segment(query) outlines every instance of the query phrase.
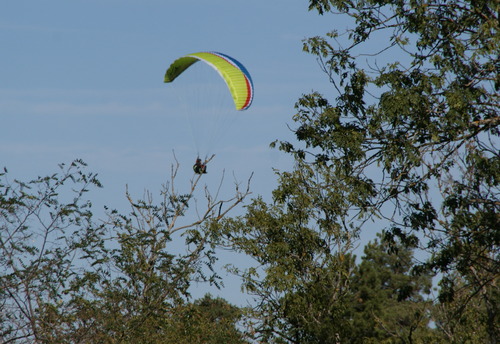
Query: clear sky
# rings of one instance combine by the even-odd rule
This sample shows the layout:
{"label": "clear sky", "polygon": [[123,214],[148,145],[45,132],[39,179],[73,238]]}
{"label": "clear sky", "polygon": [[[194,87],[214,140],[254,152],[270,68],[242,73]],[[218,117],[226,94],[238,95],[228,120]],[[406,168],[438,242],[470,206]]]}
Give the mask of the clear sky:
{"label": "clear sky", "polygon": [[246,66],[253,78],[255,95],[252,107],[238,116],[221,138],[213,152],[217,155],[209,167],[209,174],[203,177],[209,188],[216,187],[224,169],[230,185],[234,175],[237,181],[244,181],[254,172],[252,187],[254,194],[268,198],[276,183],[272,168],[285,169],[290,167],[290,160],[282,153],[268,148],[270,141],[293,138],[286,124],[291,124],[295,101],[303,94],[314,90],[333,92],[313,56],[302,52],[302,39],[344,27],[331,16],[320,17],[316,12],[308,12],[307,0],[43,0],[3,0],[0,12],[0,166],[7,166],[12,177],[24,180],[55,172],[58,164],[80,158],[89,164],[88,170],[99,173],[104,188],[89,194],[97,208],[105,204],[113,208],[125,206],[124,192],[126,183],[135,196],[141,196],[144,189],[154,192],[168,179],[174,150],[181,166],[180,183],[186,183],[193,176],[191,167],[197,154],[186,121],[176,110],[175,100],[163,80],[164,71],[174,59],[185,54],[200,51],[219,51],[234,57]]}

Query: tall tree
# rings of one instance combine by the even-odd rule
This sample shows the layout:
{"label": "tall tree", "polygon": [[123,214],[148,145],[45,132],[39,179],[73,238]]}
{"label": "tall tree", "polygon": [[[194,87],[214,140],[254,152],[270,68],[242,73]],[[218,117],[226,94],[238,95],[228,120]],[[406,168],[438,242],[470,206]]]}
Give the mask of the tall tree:
{"label": "tall tree", "polygon": [[65,298],[64,292],[82,271],[82,266],[76,258],[85,258],[100,250],[102,243],[103,227],[94,225],[91,203],[86,197],[86,193],[92,187],[101,187],[95,174],[83,171],[85,164],[81,161],[75,161],[68,166],[60,165],[60,172],[44,177],[40,177],[28,182],[10,180],[7,171],[0,174],[0,336],[2,343],[19,343],[58,342],[52,330],[55,318],[40,316],[57,307],[62,314],[69,309],[63,305]]}
{"label": "tall tree", "polygon": [[[0,337],[3,343],[164,343],[176,336],[172,330],[185,331],[174,317],[187,317],[193,312],[201,313],[201,320],[196,324],[195,329],[208,328],[211,321],[220,325],[222,333],[212,331],[204,337],[213,341],[225,334],[239,340],[242,336],[235,326],[240,316],[235,308],[217,300],[190,304],[189,287],[194,280],[218,284],[219,278],[212,266],[215,259],[214,252],[209,240],[212,235],[212,224],[223,218],[249,194],[248,188],[241,190],[237,186],[233,196],[224,200],[214,196],[205,188],[206,201],[203,208],[190,208],[195,202],[195,193],[202,175],[193,178],[187,192],[178,192],[175,183],[179,164],[173,165],[170,183],[161,190],[161,201],[155,202],[151,193],[147,192],[144,199],[135,200],[127,191],[131,212],[125,215],[115,210],[109,210],[109,218],[97,225],[91,210],[91,202],[83,198],[91,185],[100,186],[95,174],[84,172],[84,162],[76,161],[61,172],[26,183],[15,180],[9,181],[6,173],[0,175],[0,277]],[[191,210],[200,214],[198,218],[181,222]],[[210,307],[220,310],[218,319],[210,320]],[[177,338],[190,339],[181,333]]]}
{"label": "tall tree", "polygon": [[223,299],[206,295],[201,299],[197,300],[192,303],[180,305],[175,309],[168,322],[169,330],[167,335],[162,343],[183,344],[197,343],[216,344],[224,343],[237,344],[251,343],[244,339],[244,333],[239,329],[237,325],[243,315],[243,311],[239,308],[230,304]]}
{"label": "tall tree", "polygon": [[[212,267],[216,258],[209,239],[212,235],[211,224],[225,217],[228,212],[242,202],[249,193],[249,185],[241,191],[238,186],[230,199],[221,199],[211,194],[209,188],[205,187],[205,203],[195,197],[203,175],[195,176],[186,192],[178,191],[176,183],[179,167],[177,163],[172,166],[171,180],[160,189],[160,200],[156,201],[151,192],[145,192],[143,199],[136,199],[126,192],[131,209],[130,213],[124,214],[115,210],[109,211],[109,218],[105,223],[110,235],[109,244],[91,264],[94,268],[93,273],[80,276],[69,293],[80,323],[77,333],[84,333],[89,338],[99,337],[101,342],[146,343],[164,343],[172,337],[172,317],[179,317],[182,309],[191,312],[189,288],[193,280],[218,285],[220,278]],[[191,207],[198,204],[199,208]]]}
{"label": "tall tree", "polygon": [[427,343],[434,342],[439,338],[436,331],[431,330],[430,325],[433,301],[430,297],[432,284],[432,275],[413,275],[411,271],[414,259],[412,250],[398,243],[395,247],[390,248],[381,235],[379,235],[380,241],[376,240],[365,247],[362,260],[355,272],[351,286],[353,297],[351,306],[352,332],[348,340],[349,343],[379,343],[383,342],[406,343]]}
{"label": "tall tree", "polygon": [[499,275],[500,209],[499,191],[500,173],[499,134],[500,45],[499,22],[500,4],[497,0],[408,1],[368,0],[362,1],[310,0],[310,8],[322,15],[332,14],[349,17],[353,26],[344,33],[332,31],[324,37],[314,37],[304,41],[304,49],[316,56],[337,94],[333,99],[316,92],[305,95],[298,101],[295,132],[299,145],[281,141],[278,146],[302,163],[327,168],[334,177],[327,181],[328,192],[339,200],[338,205],[345,213],[356,212],[362,217],[356,223],[369,219],[386,220],[388,240],[398,237],[406,245],[424,250],[429,258],[416,268],[416,272],[430,268],[443,274],[441,301],[451,301],[456,294],[449,272],[459,272],[468,288],[467,296],[462,292],[464,306],[472,297],[483,302],[490,343],[494,343],[500,338],[498,312],[497,284]]}
{"label": "tall tree", "polygon": [[[469,283],[463,280],[464,278],[457,273],[452,273],[442,282],[449,283],[453,283],[454,296],[452,300],[446,300],[436,303],[432,313],[435,325],[442,338],[442,342],[457,343],[488,343],[489,339],[488,328],[490,327],[487,308],[482,298],[474,297],[470,294],[470,290]],[[488,297],[499,299],[499,290],[491,288],[490,292],[497,294]]]}
{"label": "tall tree", "polygon": [[253,200],[244,216],[223,221],[222,232],[225,244],[252,257],[256,263],[254,267],[242,271],[234,270],[243,277],[245,290],[255,296],[255,339],[264,343],[325,343],[334,342],[348,336],[350,326],[346,311],[350,293],[349,284],[354,267],[354,258],[351,254],[358,230],[346,223],[346,219],[352,215],[345,212],[341,206],[344,202],[341,196],[330,191],[328,184],[335,177],[330,170],[318,165],[311,166],[298,161],[294,171],[281,173],[278,187],[273,193],[274,204],[268,204],[259,198]]}
{"label": "tall tree", "polygon": [[[497,0],[409,1],[367,0],[309,0],[309,8],[321,14],[347,17],[352,25],[346,32],[331,31],[324,37],[313,37],[304,41],[304,50],[316,56],[337,95],[328,97],[316,92],[304,95],[296,104],[297,114],[293,117],[297,142],[276,141],[273,145],[292,155],[296,163],[293,171],[277,172],[280,184],[273,193],[273,204],[267,204],[258,198],[248,207],[246,216],[227,222],[223,228],[228,244],[254,257],[259,267],[242,272],[246,288],[257,296],[258,329],[262,341],[301,343],[334,342],[347,338],[353,331],[345,316],[348,308],[346,302],[352,293],[352,246],[363,231],[385,226],[384,242],[394,249],[401,243],[409,249],[417,249],[424,259],[413,266],[413,273],[425,275],[430,271],[442,273],[440,302],[460,302],[459,310],[466,310],[471,299],[483,305],[483,321],[491,344],[499,338],[498,301],[500,204],[499,195],[500,170],[499,135],[500,44],[499,25],[500,4]],[[460,294],[455,292],[452,276],[457,272],[466,285]],[[453,314],[458,324],[465,313],[457,312]],[[402,291],[412,287],[411,280],[406,280]]]}

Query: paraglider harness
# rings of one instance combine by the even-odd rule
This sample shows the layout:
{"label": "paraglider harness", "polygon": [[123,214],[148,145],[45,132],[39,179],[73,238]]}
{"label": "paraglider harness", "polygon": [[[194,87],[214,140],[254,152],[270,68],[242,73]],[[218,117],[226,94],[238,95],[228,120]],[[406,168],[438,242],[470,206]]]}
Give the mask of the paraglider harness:
{"label": "paraglider harness", "polygon": [[196,162],[193,166],[193,171],[197,174],[205,174],[207,173],[206,166],[201,160],[202,159],[198,158],[197,157]]}

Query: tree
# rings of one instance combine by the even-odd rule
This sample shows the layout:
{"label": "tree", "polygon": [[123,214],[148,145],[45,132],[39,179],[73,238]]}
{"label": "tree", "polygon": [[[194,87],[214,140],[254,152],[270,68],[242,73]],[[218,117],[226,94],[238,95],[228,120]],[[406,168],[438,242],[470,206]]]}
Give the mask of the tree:
{"label": "tree", "polygon": [[[448,274],[448,278],[441,283],[453,283],[454,296],[452,300],[445,300],[436,304],[433,310],[432,315],[437,329],[441,335],[443,342],[454,343],[487,343],[489,339],[488,332],[488,312],[485,304],[481,298],[471,296],[469,284],[458,273]],[[491,291],[498,293],[495,295],[491,295],[488,297],[499,299],[498,288]]]}
{"label": "tree", "polygon": [[[241,271],[245,288],[256,296],[256,337],[263,342],[339,342],[355,332],[347,318],[348,302],[354,291],[352,248],[365,230],[385,228],[383,241],[394,251],[401,245],[417,251],[424,260],[408,262],[413,274],[424,276],[441,273],[440,302],[458,302],[464,311],[471,300],[482,304],[484,326],[491,344],[499,337],[498,300],[500,204],[499,195],[500,168],[499,139],[500,37],[498,33],[500,6],[499,1],[475,0],[465,1],[309,0],[309,8],[322,15],[331,14],[350,18],[352,27],[344,33],[333,31],[323,36],[304,40],[304,50],[316,56],[337,95],[332,99],[314,91],[298,99],[294,118],[296,142],[276,141],[272,145],[293,156],[296,164],[292,171],[277,172],[279,180],[270,205],[256,198],[243,216],[223,223],[222,232],[228,245],[255,258],[256,267]],[[452,277],[457,272],[466,284],[461,294],[455,293]],[[412,291],[413,279],[402,279],[401,290]],[[454,316],[458,322],[464,313],[456,312]]]}
{"label": "tree", "polygon": [[64,292],[83,268],[76,257],[84,259],[100,248],[101,243],[102,227],[93,225],[91,203],[84,197],[90,188],[101,186],[95,174],[82,171],[85,164],[81,161],[75,161],[68,166],[60,165],[60,172],[46,177],[39,177],[29,182],[15,180],[9,181],[6,168],[1,175],[0,186],[0,337],[3,343],[26,342],[57,342],[47,329],[51,328],[51,319],[40,315],[50,309],[57,307],[62,314],[68,310],[63,304],[65,300]]}
{"label": "tree", "polygon": [[[215,198],[206,187],[204,209],[189,209],[192,204],[203,204],[195,201],[195,193],[203,175],[196,175],[191,181],[190,187],[187,192],[176,191],[176,181],[179,166],[178,162],[172,169],[170,182],[161,189],[161,202],[155,203],[153,195],[149,192],[145,193],[144,199],[135,200],[127,191],[126,195],[132,210],[127,216],[115,210],[109,211],[109,218],[106,222],[111,233],[116,233],[116,237],[110,237],[117,246],[101,253],[108,257],[105,265],[97,261],[93,264],[99,267],[89,280],[88,275],[82,278],[72,298],[76,300],[86,300],[81,305],[85,315],[91,314],[93,318],[98,320],[99,327],[93,322],[82,323],[86,330],[103,337],[102,341],[109,342],[117,341],[131,343],[137,342],[162,343],[170,337],[170,319],[179,315],[177,310],[189,300],[189,288],[192,281],[200,281],[218,285],[220,278],[212,267],[216,259],[213,248],[210,244],[213,224],[225,217],[228,212],[242,202],[249,193],[249,185],[241,191],[237,184],[234,196],[226,200]],[[89,294],[94,303],[89,305],[84,294]],[[197,218],[188,217],[188,211],[199,214]],[[176,249],[181,244],[183,249]]]}
{"label": "tree", "polygon": [[327,169],[312,167],[299,161],[293,172],[285,172],[280,175],[279,186],[273,193],[274,204],[267,204],[258,196],[247,208],[246,215],[221,221],[221,233],[224,245],[246,254],[254,259],[256,266],[245,270],[232,269],[242,277],[245,290],[255,296],[254,321],[253,330],[256,340],[265,343],[329,343],[348,337],[350,325],[346,313],[350,292],[349,285],[354,267],[352,252],[357,229],[342,221],[346,216],[339,206],[342,202],[341,197],[333,197],[321,176],[327,179],[334,178]]}
{"label": "tree", "polygon": [[323,15],[330,13],[350,17],[354,26],[344,34],[333,31],[325,37],[314,37],[304,41],[304,50],[315,55],[337,93],[336,99],[329,99],[317,92],[304,95],[297,103],[295,135],[301,145],[288,142],[277,143],[282,150],[292,154],[300,164],[328,171],[333,178],[327,179],[321,174],[330,193],[344,213],[360,215],[355,222],[360,225],[371,219],[383,219],[387,224],[387,240],[398,238],[406,245],[426,251],[428,259],[414,268],[415,272],[432,269],[443,274],[441,301],[451,301],[455,295],[450,273],[457,271],[466,283],[468,293],[461,293],[464,306],[472,298],[483,303],[490,344],[499,339],[497,286],[499,273],[500,209],[499,190],[500,175],[499,132],[500,46],[499,23],[500,3],[491,0],[437,1],[400,1],[370,0],[364,1],[310,0],[310,7]]}
{"label": "tree", "polygon": [[434,304],[430,297],[432,284],[432,275],[414,275],[410,272],[413,265],[413,252],[399,243],[391,248],[379,234],[380,242],[377,240],[365,246],[362,260],[355,272],[351,286],[353,293],[351,316],[352,322],[352,331],[348,343],[380,343],[384,342],[403,343],[425,343],[436,342],[439,337],[430,327],[431,313]]}
{"label": "tree", "polygon": [[[144,199],[135,200],[127,191],[126,195],[131,207],[130,213],[125,215],[116,210],[108,210],[108,218],[97,225],[92,218],[91,203],[83,198],[90,185],[101,186],[93,173],[87,174],[83,172],[84,162],[76,161],[60,173],[26,183],[17,181],[9,182],[4,173],[0,188],[1,231],[0,235],[2,272],[0,276],[0,335],[4,343],[86,343],[90,342],[111,343],[163,343],[174,337],[188,338],[182,334],[174,334],[172,330],[184,331],[175,318],[181,316],[185,317],[195,311],[204,315],[196,328],[208,327],[210,320],[208,308],[229,310],[212,321],[223,325],[224,333],[242,339],[235,325],[239,318],[239,312],[220,301],[190,304],[189,287],[193,281],[204,281],[218,285],[220,279],[212,267],[215,261],[214,248],[210,243],[214,224],[223,218],[249,194],[249,186],[241,191],[237,184],[234,196],[226,200],[217,198],[205,187],[206,202],[197,209],[189,208],[196,200],[195,194],[202,176],[194,177],[187,192],[178,192],[175,185],[179,163],[173,165],[170,183],[161,188],[161,202],[155,203],[151,193],[146,192]],[[198,218],[189,218],[188,211],[196,211]],[[212,331],[208,338],[219,337],[223,334]]]}
{"label": "tree", "polygon": [[170,329],[167,338],[163,343],[182,344],[198,343],[215,344],[225,343],[236,344],[250,343],[244,339],[244,334],[237,327],[237,323],[243,318],[243,310],[230,304],[222,298],[214,298],[210,295],[206,295],[201,299],[197,300],[192,303],[181,305],[176,308],[172,317],[170,317],[169,324]]}

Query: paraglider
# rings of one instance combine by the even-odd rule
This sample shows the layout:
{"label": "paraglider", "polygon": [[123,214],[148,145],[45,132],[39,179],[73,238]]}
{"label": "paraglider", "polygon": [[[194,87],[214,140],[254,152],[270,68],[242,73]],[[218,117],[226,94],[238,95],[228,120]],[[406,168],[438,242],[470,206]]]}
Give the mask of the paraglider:
{"label": "paraglider", "polygon": [[206,164],[202,162],[200,158],[197,158],[195,163],[193,166],[193,171],[197,174],[205,174],[207,173]]}
{"label": "paraglider", "polygon": [[253,84],[250,75],[244,66],[239,62],[233,58],[221,53],[213,52],[201,52],[184,56],[174,61],[166,71],[164,81],[166,83],[172,82],[181,74],[192,65],[198,61],[202,61],[214,68],[222,77],[226,83],[233,98],[236,109],[240,111],[248,109],[252,103],[253,97]]}
{"label": "paraglider", "polygon": [[[254,92],[253,83],[250,75],[245,67],[237,60],[225,54],[214,52],[199,52],[183,56],[175,60],[168,68],[164,77],[164,82],[169,83],[173,82],[194,64],[200,62],[207,65],[217,72],[219,76],[223,79],[227,87],[226,92],[230,94],[236,110],[241,111],[248,109],[252,103]],[[193,168],[194,172],[198,174],[202,174],[206,173],[206,164],[198,157]],[[200,135],[194,135],[196,140]],[[198,123],[194,123],[193,126],[198,126]],[[189,101],[195,102],[195,99]],[[226,111],[228,109],[220,109]]]}

